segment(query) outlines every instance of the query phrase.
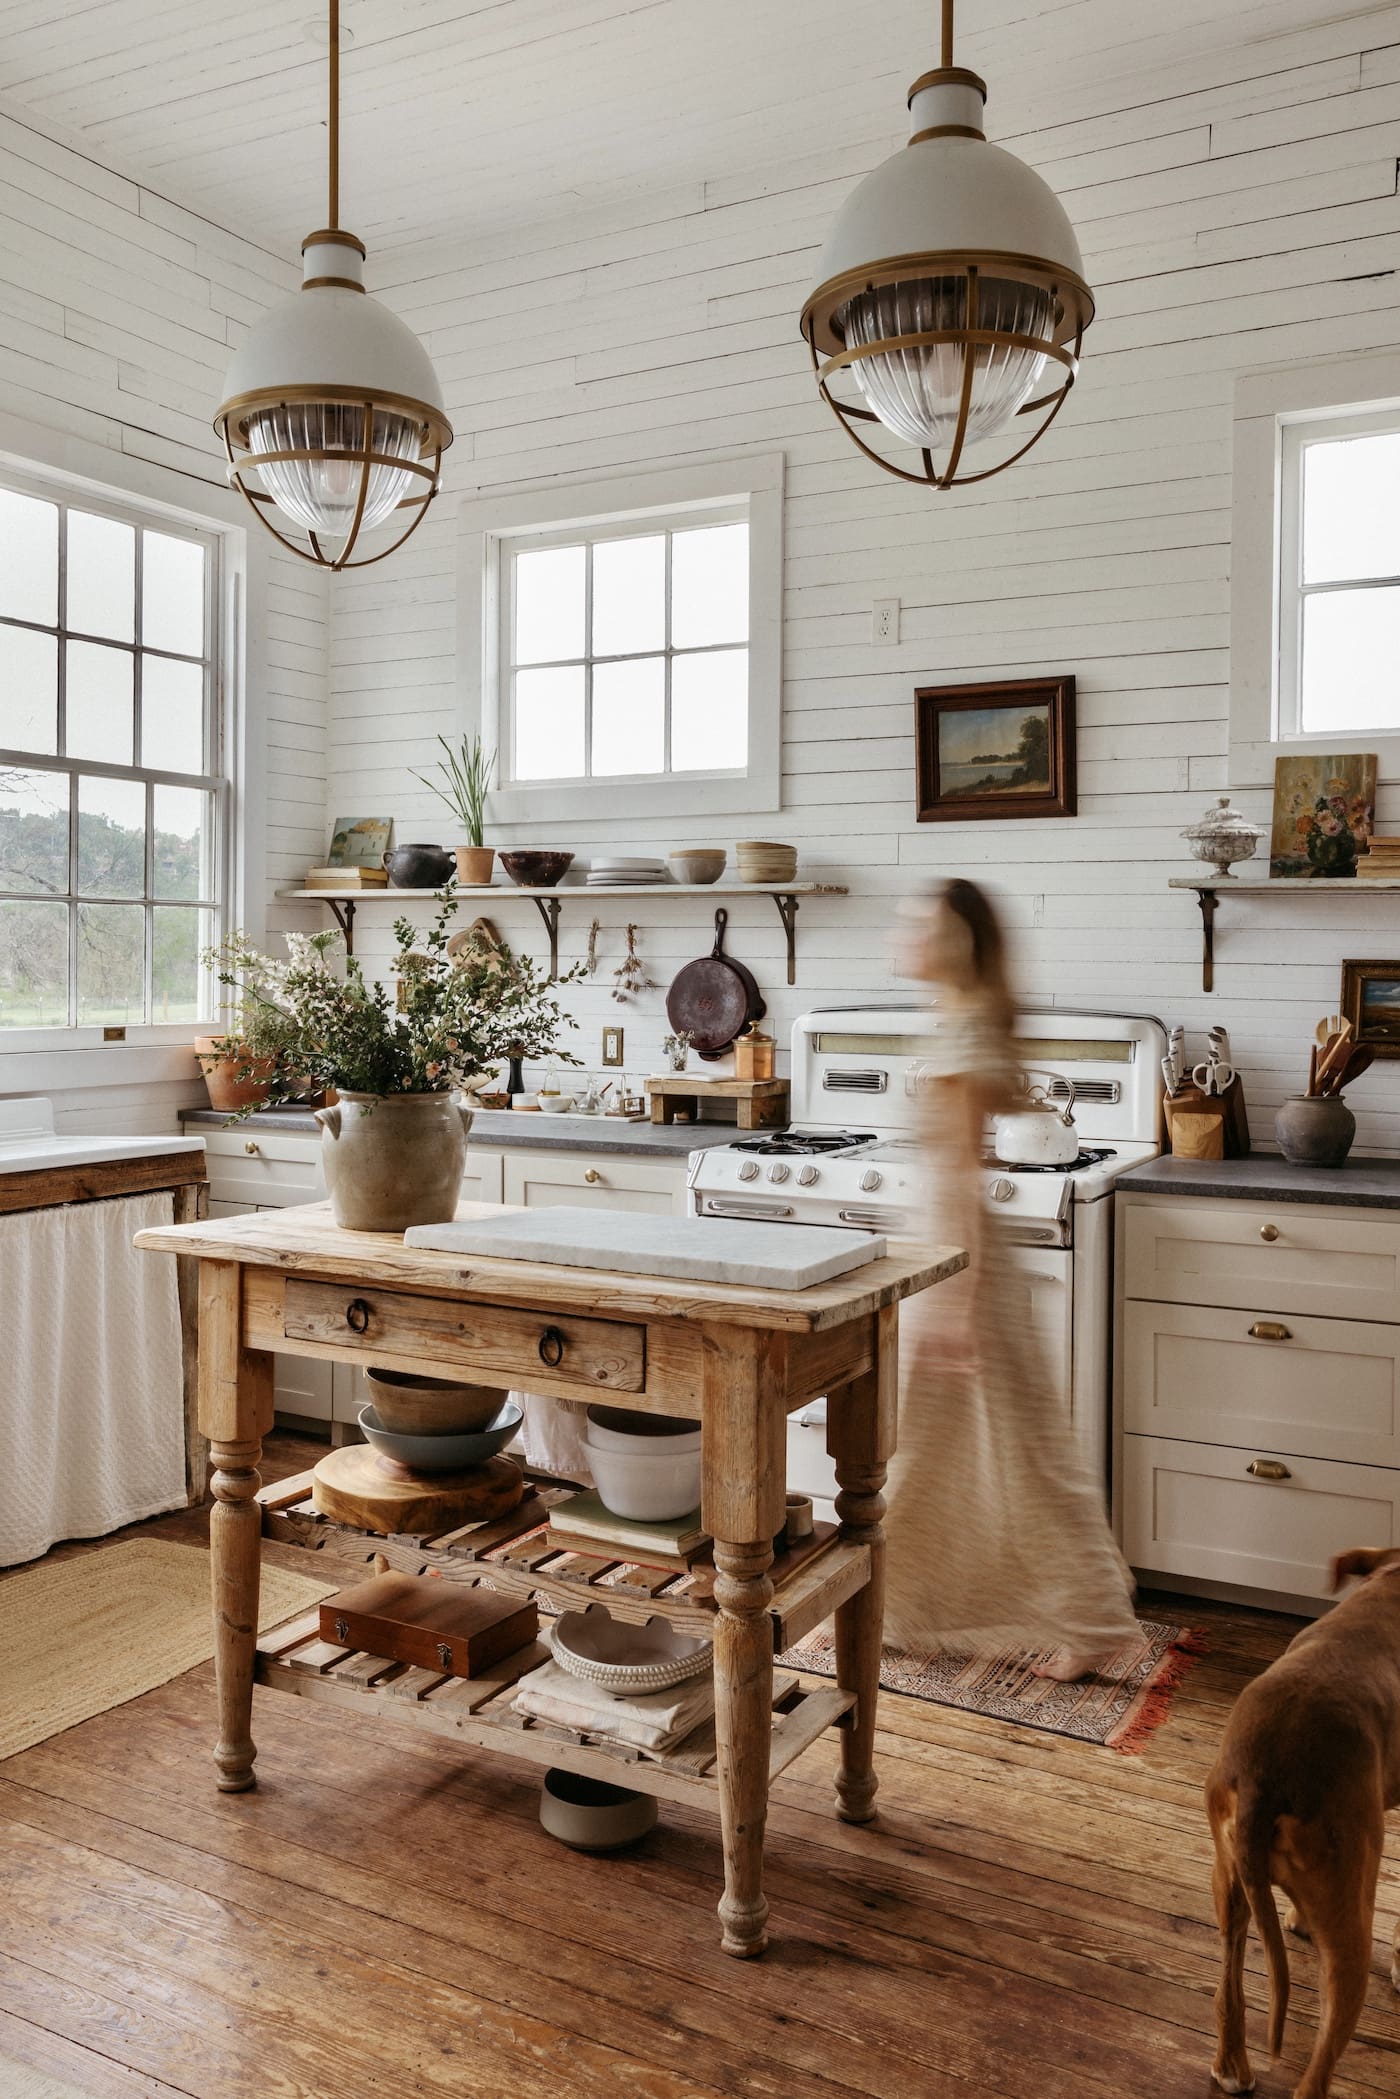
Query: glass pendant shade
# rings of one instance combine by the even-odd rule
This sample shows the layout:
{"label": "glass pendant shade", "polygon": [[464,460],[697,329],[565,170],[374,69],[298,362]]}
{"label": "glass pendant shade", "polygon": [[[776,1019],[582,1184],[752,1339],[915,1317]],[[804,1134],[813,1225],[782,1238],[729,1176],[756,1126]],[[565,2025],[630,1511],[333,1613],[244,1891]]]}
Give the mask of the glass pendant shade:
{"label": "glass pendant shade", "polygon": [[[338,402],[312,402],[300,405],[278,404],[248,417],[245,439],[263,489],[291,521],[320,536],[346,536],[353,528],[359,495],[365,437],[365,409]],[[415,476],[410,467],[375,464],[370,469],[360,528],[367,532],[386,522],[397,507],[415,495]],[[377,410],[371,414],[371,452],[383,459],[416,461],[421,451],[421,423],[401,412]],[[257,466],[258,454],[303,454]]]}
{"label": "glass pendant shade", "polygon": [[[956,276],[898,282],[861,293],[837,311],[836,322],[847,346],[876,349],[852,364],[851,373],[867,405],[891,433],[916,446],[942,447],[953,442],[962,408],[965,363],[971,359],[973,373],[966,423],[966,443],[974,443],[1003,431],[1045,382],[1052,363],[1047,351],[1053,340],[1054,305],[1048,292],[1032,284],[982,278],[977,287],[977,321],[1001,340],[967,345],[969,280]],[[877,345],[913,335],[937,338],[912,347],[880,350]],[[1047,348],[1039,351],[1016,338],[1041,340]]]}

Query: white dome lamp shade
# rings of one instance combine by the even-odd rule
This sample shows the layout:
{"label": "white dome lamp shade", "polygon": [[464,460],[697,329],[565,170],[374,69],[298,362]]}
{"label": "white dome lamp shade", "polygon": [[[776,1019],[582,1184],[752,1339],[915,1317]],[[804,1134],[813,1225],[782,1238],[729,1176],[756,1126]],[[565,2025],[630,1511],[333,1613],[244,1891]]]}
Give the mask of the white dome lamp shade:
{"label": "white dome lamp shade", "polygon": [[[953,0],[943,0],[941,65],[916,81],[908,96],[913,128],[908,145],[862,180],[839,212],[823,251],[820,280],[801,316],[820,392],[862,452],[883,469],[905,480],[944,489],[986,479],[1022,458],[1053,421],[1077,376],[1080,348],[1095,308],[1070,220],[1047,184],[1021,161],[987,141],[982,128],[986,86],[977,75],[952,64]],[[900,464],[866,440],[877,424],[920,453],[919,469]],[[999,437],[998,455],[989,459],[986,443]]]}
{"label": "white dome lamp shade", "polygon": [[[289,551],[332,570],[369,565],[397,549],[417,527],[439,487],[442,454],[453,438],[431,362],[409,327],[363,289],[364,244],[338,226],[339,0],[330,0],[330,223],[303,242],[303,286],[265,316],[230,362],[215,426],[227,450],[229,477],[263,523]],[[403,525],[388,545],[360,552],[363,536],[400,519]],[[269,513],[274,510],[305,534],[305,546],[278,527]]]}

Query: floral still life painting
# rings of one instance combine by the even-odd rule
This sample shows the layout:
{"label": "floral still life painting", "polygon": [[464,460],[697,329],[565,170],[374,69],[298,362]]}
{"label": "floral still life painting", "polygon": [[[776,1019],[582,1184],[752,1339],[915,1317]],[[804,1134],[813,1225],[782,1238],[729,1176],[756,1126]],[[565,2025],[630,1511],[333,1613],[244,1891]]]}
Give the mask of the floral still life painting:
{"label": "floral still life painting", "polygon": [[1377,765],[1375,754],[1283,756],[1276,761],[1270,867],[1273,878],[1316,879],[1355,877],[1358,856],[1366,852],[1373,824]]}

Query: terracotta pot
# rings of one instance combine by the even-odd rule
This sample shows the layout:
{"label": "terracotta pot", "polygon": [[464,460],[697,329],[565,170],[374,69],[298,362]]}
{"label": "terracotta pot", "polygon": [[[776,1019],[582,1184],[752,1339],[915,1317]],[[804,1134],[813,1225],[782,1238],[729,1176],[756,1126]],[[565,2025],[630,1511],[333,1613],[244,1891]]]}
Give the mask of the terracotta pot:
{"label": "terracotta pot", "polygon": [[465,846],[454,848],[457,880],[460,885],[468,887],[491,886],[495,852],[495,848]]}
{"label": "terracotta pot", "polygon": [[268,1058],[252,1060],[250,1067],[251,1075],[240,1079],[237,1075],[247,1061],[241,1054],[221,1054],[216,1045],[227,1038],[202,1037],[195,1040],[195,1052],[207,1087],[211,1108],[229,1113],[267,1101],[275,1068],[273,1060]]}
{"label": "terracotta pot", "polygon": [[454,1217],[463,1175],[472,1110],[449,1092],[376,1096],[342,1091],[336,1105],[316,1112],[322,1128],[322,1163],[336,1224],[353,1231],[402,1232],[416,1224],[441,1222]]}
{"label": "terracotta pot", "polygon": [[1277,1112],[1274,1125],[1276,1137],[1284,1157],[1291,1163],[1307,1166],[1332,1167],[1341,1165],[1348,1155],[1356,1132],[1355,1118],[1340,1096],[1295,1096],[1285,1100]]}

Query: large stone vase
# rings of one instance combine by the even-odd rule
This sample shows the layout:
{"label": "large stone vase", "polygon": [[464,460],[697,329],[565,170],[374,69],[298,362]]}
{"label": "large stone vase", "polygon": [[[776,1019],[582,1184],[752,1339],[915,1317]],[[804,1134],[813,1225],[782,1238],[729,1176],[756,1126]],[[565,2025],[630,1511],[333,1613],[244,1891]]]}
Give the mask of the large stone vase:
{"label": "large stone vase", "polygon": [[401,1232],[416,1224],[441,1222],[454,1217],[464,1170],[472,1111],[449,1092],[379,1096],[342,1092],[336,1105],[316,1111],[322,1130],[323,1169],[336,1223],[350,1231]]}

